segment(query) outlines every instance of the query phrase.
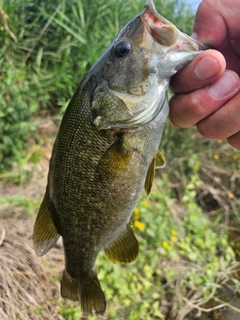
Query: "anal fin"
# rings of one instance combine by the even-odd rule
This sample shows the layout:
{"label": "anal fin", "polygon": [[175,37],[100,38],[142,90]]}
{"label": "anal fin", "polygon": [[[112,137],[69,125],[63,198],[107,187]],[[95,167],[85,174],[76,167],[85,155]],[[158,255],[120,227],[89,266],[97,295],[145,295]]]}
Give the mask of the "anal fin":
{"label": "anal fin", "polygon": [[33,233],[33,244],[35,251],[38,256],[42,256],[46,254],[54,245],[56,243],[60,236],[56,227],[52,219],[51,214],[48,207],[47,200],[47,192],[46,192],[38,213],[34,226]]}
{"label": "anal fin", "polygon": [[133,261],[137,258],[139,251],[139,245],[137,240],[130,225],[130,223],[128,223],[125,228],[116,239],[107,246],[104,250],[107,258],[113,262],[116,263],[128,263]]}

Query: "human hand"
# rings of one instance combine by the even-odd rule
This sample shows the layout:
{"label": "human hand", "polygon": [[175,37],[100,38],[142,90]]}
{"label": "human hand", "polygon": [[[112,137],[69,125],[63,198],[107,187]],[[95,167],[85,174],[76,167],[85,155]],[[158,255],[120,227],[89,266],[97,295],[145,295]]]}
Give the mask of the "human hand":
{"label": "human hand", "polygon": [[203,0],[200,5],[197,13],[194,28],[194,37],[201,42],[210,44],[215,50],[207,50],[199,55],[185,68],[172,78],[171,83],[171,88],[175,94],[170,101],[170,119],[173,125],[177,127],[190,127],[196,125],[198,130],[204,137],[212,139],[227,139],[232,146],[240,150],[240,82],[239,78],[240,72],[240,26],[239,22],[240,11],[240,7],[237,0],[217,0]]}

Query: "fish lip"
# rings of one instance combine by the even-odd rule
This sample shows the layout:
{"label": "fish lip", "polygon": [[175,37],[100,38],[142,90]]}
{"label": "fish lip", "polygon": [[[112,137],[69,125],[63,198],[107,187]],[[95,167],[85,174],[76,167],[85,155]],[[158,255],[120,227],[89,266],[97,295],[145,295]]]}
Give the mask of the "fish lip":
{"label": "fish lip", "polygon": [[179,51],[188,51],[197,52],[211,48],[209,45],[203,44],[194,39],[182,32],[173,24],[165,18],[160,15],[157,11],[154,4],[153,0],[149,0],[145,3],[144,10],[140,16],[144,25],[152,36],[154,40],[167,49],[171,51],[175,49]]}
{"label": "fish lip", "polygon": [[176,26],[159,14],[155,8],[154,2],[151,0],[149,0],[145,3],[144,10],[140,15],[142,21],[144,25],[155,41],[161,45],[165,47],[169,47],[175,43],[179,32]]}
{"label": "fish lip", "polygon": [[178,50],[189,51],[197,52],[209,49],[210,47],[209,45],[205,44],[202,43],[196,40],[184,33],[180,31],[179,30],[179,35],[175,45],[172,47],[176,47]]}
{"label": "fish lip", "polygon": [[157,11],[154,3],[153,0],[147,0],[144,6],[144,10],[145,9],[141,15],[142,16],[146,13],[148,12],[152,14],[154,18],[155,18],[160,22],[167,24],[172,24],[172,23],[159,14]]}

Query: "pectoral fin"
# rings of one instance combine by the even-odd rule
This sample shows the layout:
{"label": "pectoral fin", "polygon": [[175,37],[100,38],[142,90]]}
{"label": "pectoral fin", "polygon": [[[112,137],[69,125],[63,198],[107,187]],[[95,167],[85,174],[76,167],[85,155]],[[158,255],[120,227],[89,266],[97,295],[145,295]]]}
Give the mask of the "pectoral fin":
{"label": "pectoral fin", "polygon": [[42,256],[46,254],[54,245],[56,243],[60,236],[54,223],[51,216],[47,203],[47,193],[46,193],[41,205],[41,206],[34,225],[33,236],[33,245],[37,255]]}
{"label": "pectoral fin", "polygon": [[130,223],[128,223],[125,228],[122,232],[114,241],[110,243],[108,247],[104,249],[107,258],[113,262],[116,263],[128,263],[133,261],[137,258],[139,251],[139,245],[130,225]]}
{"label": "pectoral fin", "polygon": [[98,165],[97,173],[98,172],[106,172],[107,170],[107,176],[104,176],[104,179],[108,178],[111,179],[117,176],[118,177],[127,167],[132,157],[132,155],[134,151],[131,146],[131,145],[127,139],[123,137],[118,140],[115,141],[113,145],[109,148],[103,156]]}
{"label": "pectoral fin", "polygon": [[161,152],[159,151],[157,151],[149,167],[146,178],[145,183],[144,190],[147,196],[149,196],[151,191],[155,176],[155,169],[164,167],[166,162],[165,158]]}

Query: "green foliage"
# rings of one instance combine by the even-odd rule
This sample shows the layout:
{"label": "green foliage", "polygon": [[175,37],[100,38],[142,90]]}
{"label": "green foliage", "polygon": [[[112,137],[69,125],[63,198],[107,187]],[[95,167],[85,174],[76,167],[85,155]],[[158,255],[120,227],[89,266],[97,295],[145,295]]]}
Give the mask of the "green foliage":
{"label": "green foliage", "polygon": [[18,159],[28,144],[30,136],[29,135],[34,128],[29,122],[33,113],[37,110],[37,104],[33,99],[29,82],[26,80],[24,71],[12,67],[12,62],[4,62],[0,60],[1,77],[0,86],[0,103],[1,107],[0,112],[0,171],[6,170],[11,168],[12,161]]}

